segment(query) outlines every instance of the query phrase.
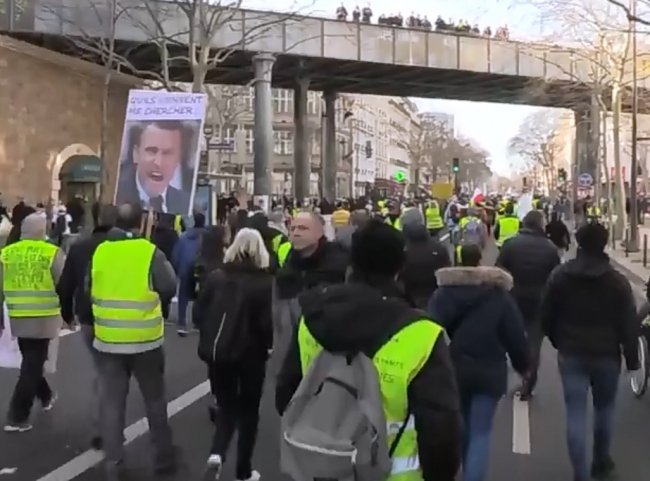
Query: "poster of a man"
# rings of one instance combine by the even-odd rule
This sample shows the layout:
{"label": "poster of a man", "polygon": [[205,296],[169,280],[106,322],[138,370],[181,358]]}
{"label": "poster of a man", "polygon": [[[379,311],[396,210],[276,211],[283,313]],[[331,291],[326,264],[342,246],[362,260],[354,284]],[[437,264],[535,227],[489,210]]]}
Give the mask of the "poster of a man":
{"label": "poster of a man", "polygon": [[161,213],[190,215],[194,197],[198,164],[200,135],[202,131],[206,102],[205,95],[179,92],[139,91],[130,91],[129,104],[126,116],[115,197],[115,204],[127,202],[140,203],[143,208]]}

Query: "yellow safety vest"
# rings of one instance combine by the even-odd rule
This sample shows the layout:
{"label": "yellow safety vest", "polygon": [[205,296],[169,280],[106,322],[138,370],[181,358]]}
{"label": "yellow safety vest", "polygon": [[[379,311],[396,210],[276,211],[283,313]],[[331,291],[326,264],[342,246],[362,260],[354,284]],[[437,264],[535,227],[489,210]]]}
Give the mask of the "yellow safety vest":
{"label": "yellow safety vest", "polygon": [[164,323],[159,295],[150,287],[150,269],[156,246],[145,239],[127,239],[116,241],[104,241],[97,248],[92,258],[91,275],[91,298],[94,320],[95,348],[104,352],[131,353],[144,352],[162,346],[164,339]]}
{"label": "yellow safety vest", "polygon": [[499,229],[499,237],[496,241],[497,246],[501,247],[506,240],[510,238],[515,236],[518,232],[520,223],[519,219],[513,216],[501,217],[498,221]]}
{"label": "yellow safety vest", "polygon": [[281,234],[277,234],[272,240],[272,244],[273,252],[277,254],[280,247],[283,241],[283,235]]}
{"label": "yellow safety vest", "polygon": [[2,287],[10,318],[33,318],[55,316],[60,314],[60,305],[51,271],[54,260],[58,251],[58,247],[42,240],[22,240],[16,243],[3,248],[0,252],[0,260],[3,270],[3,283]]}
{"label": "yellow safety vest", "polygon": [[387,217],[386,219],[386,223],[392,226],[396,229],[400,231],[402,230],[401,227],[400,217],[398,217],[394,220],[396,221],[391,221],[390,217]]}
{"label": "yellow safety vest", "polygon": [[461,264],[462,260],[462,247],[464,246],[458,245],[455,248],[455,256],[456,264],[459,265]]}
{"label": "yellow safety vest", "polygon": [[465,227],[469,222],[474,221],[480,222],[482,221],[478,218],[473,216],[469,216],[462,218],[459,222],[459,226],[461,229]]}
{"label": "yellow safety vest", "polygon": [[281,267],[285,264],[292,247],[290,242],[286,241],[286,242],[281,243],[277,250],[278,262],[279,267]]}
{"label": "yellow safety vest", "polygon": [[176,215],[174,219],[174,228],[178,235],[179,233],[179,236],[182,232],[182,216],[180,215]]}
{"label": "yellow safety vest", "polygon": [[590,217],[599,217],[601,213],[599,207],[598,207],[591,206],[587,208],[587,215]]}
{"label": "yellow safety vest", "polygon": [[[418,481],[422,479],[418,454],[417,433],[412,415],[406,420],[408,409],[408,386],[427,361],[442,330],[439,325],[429,319],[421,319],[404,328],[392,337],[373,357],[373,362],[379,374],[380,389],[384,400],[384,412],[387,423],[388,447],[392,446],[394,439],[405,421],[406,425],[402,436],[394,451],[392,471],[388,479],[392,481]],[[323,348],[312,335],[302,318],[300,322],[298,334],[298,339],[302,373],[306,373],[314,360],[319,355]]]}
{"label": "yellow safety vest", "polygon": [[438,205],[434,205],[436,206],[431,206],[426,209],[425,215],[428,229],[439,229],[444,227],[444,225],[440,212]]}

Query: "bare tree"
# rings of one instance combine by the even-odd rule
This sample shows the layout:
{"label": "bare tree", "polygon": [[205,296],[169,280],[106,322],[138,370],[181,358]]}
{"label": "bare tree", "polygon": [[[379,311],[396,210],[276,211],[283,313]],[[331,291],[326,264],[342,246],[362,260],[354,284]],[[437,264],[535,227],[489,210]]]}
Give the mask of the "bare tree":
{"label": "bare tree", "polygon": [[[631,57],[631,42],[634,26],[626,12],[615,5],[616,0],[523,0],[529,5],[533,5],[539,12],[545,23],[553,26],[553,31],[549,36],[549,43],[553,43],[560,50],[571,49],[573,59],[570,65],[553,64],[562,78],[562,84],[551,86],[545,82],[532,82],[530,91],[531,95],[542,95],[550,102],[548,96],[553,95],[556,100],[563,100],[564,106],[585,110],[593,105],[600,108],[592,110],[592,122],[604,123],[602,117],[608,117],[607,111],[611,109],[613,140],[612,151],[615,169],[615,177],[617,222],[616,231],[621,233],[625,224],[625,195],[621,164],[621,144],[620,140],[621,114],[623,107],[629,104],[630,91],[633,87],[631,71],[634,63]],[[557,46],[557,38],[570,39],[564,46]],[[640,72],[640,82],[647,78],[647,72]],[[547,45],[540,52],[549,50]],[[576,127],[580,129],[581,119]],[[599,157],[597,165],[602,165]],[[639,62],[644,63],[643,57]]]}
{"label": "bare tree", "polygon": [[449,167],[452,161],[451,147],[455,140],[453,132],[446,123],[431,117],[424,115],[420,119],[419,128],[413,128],[404,133],[404,144],[408,152],[414,174],[414,183],[419,184],[422,173],[428,173],[432,181],[436,182],[441,174],[445,173],[449,175]]}
{"label": "bare tree", "polygon": [[552,191],[555,187],[555,174],[562,149],[558,142],[559,135],[558,126],[560,115],[558,111],[552,112],[541,110],[528,115],[522,123],[517,134],[508,140],[508,153],[524,160],[528,168],[540,167],[542,171],[547,184]]}

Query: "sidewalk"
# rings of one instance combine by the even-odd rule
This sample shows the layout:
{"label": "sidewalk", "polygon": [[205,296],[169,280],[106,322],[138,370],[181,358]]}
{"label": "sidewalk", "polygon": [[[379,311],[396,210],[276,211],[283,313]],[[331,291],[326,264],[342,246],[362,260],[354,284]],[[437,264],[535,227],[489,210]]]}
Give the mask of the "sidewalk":
{"label": "sidewalk", "polygon": [[[610,256],[612,262],[616,264],[619,269],[623,271],[634,284],[638,284],[645,285],[650,277],[650,227],[644,226],[639,226],[639,252],[635,253],[627,253],[619,241],[615,247],[610,243],[606,251]],[[644,244],[644,236],[647,236],[647,243],[646,264],[644,267],[644,254],[643,250]]]}

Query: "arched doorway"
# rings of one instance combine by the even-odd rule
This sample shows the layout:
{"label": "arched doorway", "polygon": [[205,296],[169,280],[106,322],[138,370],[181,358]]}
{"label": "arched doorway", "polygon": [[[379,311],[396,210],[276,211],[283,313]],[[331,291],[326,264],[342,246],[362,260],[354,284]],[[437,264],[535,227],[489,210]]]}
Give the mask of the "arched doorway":
{"label": "arched doorway", "polygon": [[98,198],[103,176],[103,163],[93,150],[83,144],[74,144],[63,149],[57,157],[55,164],[52,170],[52,199],[54,203],[60,202],[65,203],[75,197],[81,197],[92,203]]}

